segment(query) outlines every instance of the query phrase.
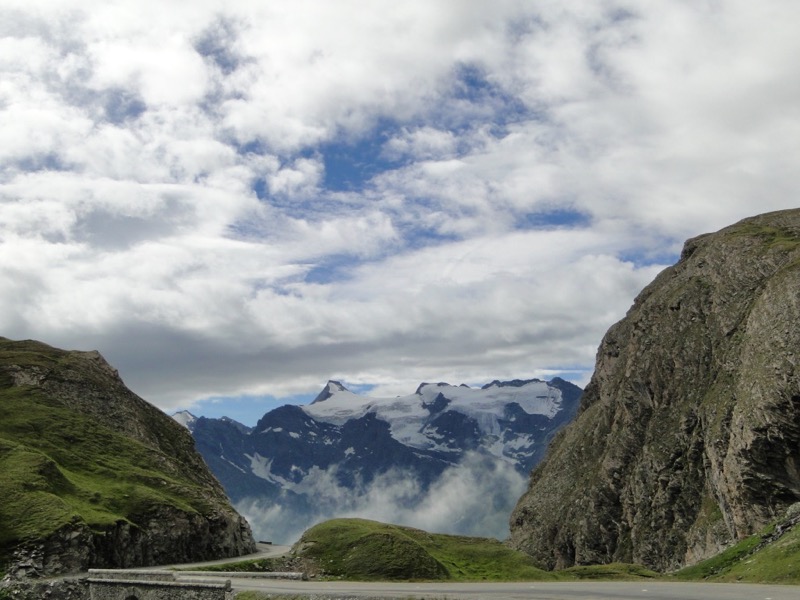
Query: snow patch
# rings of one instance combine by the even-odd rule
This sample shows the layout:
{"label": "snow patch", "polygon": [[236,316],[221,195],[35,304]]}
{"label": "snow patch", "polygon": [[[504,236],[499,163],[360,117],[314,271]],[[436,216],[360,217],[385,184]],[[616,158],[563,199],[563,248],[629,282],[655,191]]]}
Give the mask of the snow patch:
{"label": "snow patch", "polygon": [[172,418],[181,425],[191,431],[192,431],[193,427],[197,420],[197,417],[190,412],[185,410],[183,411],[179,411],[172,415]]}
{"label": "snow patch", "polygon": [[271,468],[273,460],[256,453],[253,456],[245,454],[245,455],[250,461],[251,472],[256,476],[270,482],[275,483],[283,487],[289,487],[292,483],[279,475],[272,473]]}
{"label": "snow patch", "polygon": [[507,406],[515,402],[524,412],[553,418],[562,406],[562,392],[543,381],[532,381],[520,386],[491,386],[481,389],[445,384],[422,384],[414,394],[391,398],[377,398],[361,396],[343,388],[326,388],[330,395],[323,401],[300,407],[304,412],[316,420],[340,426],[351,419],[358,419],[369,413],[373,413],[380,419],[390,424],[392,437],[405,445],[416,448],[430,448],[435,443],[430,432],[423,433],[422,429],[432,417],[427,406],[433,405],[440,393],[448,400],[447,409],[460,413],[476,421],[482,435],[498,436],[502,434],[501,419],[505,418]]}

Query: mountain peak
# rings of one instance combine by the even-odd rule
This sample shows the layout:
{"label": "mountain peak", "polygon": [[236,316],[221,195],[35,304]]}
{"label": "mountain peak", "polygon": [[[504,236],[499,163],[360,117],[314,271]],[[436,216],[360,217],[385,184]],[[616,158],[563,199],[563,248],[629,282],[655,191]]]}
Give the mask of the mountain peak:
{"label": "mountain peak", "polygon": [[183,410],[175,413],[171,415],[174,420],[186,428],[190,431],[192,431],[194,425],[197,420],[197,417],[187,410]]}
{"label": "mountain peak", "polygon": [[[495,380],[488,384],[484,385],[481,389],[488,389],[492,387],[522,387],[530,383],[539,383],[542,381],[536,378],[525,380],[516,379],[509,381],[505,381]],[[560,380],[557,377],[553,381]]]}
{"label": "mountain peak", "polygon": [[[311,524],[354,510],[367,514],[378,509],[392,521],[420,524],[415,514],[434,503],[444,507],[453,501],[444,490],[454,478],[472,482],[458,497],[459,510],[444,509],[434,526],[447,533],[496,537],[507,536],[507,516],[522,493],[530,470],[541,459],[552,436],[576,414],[581,390],[576,386],[557,389],[543,382],[520,387],[506,387],[483,390],[463,385],[428,383],[420,385],[416,393],[394,397],[367,396],[347,390],[339,381],[329,381],[313,404],[277,407],[263,416],[251,434],[238,435],[230,426],[218,427],[219,419],[199,419],[193,433],[199,448],[235,502],[242,502],[250,514],[282,514],[280,519],[258,519],[255,527],[260,538],[291,542]],[[381,498],[380,508],[372,509],[375,496]],[[491,507],[486,504],[487,493],[492,497]]]}
{"label": "mountain peak", "polygon": [[249,434],[252,430],[252,428],[248,426],[243,424],[236,420],[226,416],[220,417],[220,421],[230,424],[244,434]]}
{"label": "mountain peak", "polygon": [[329,380],[324,388],[317,397],[313,400],[311,404],[315,404],[326,400],[332,396],[337,392],[348,391],[342,383],[338,381],[333,380]]}
{"label": "mountain peak", "polygon": [[[419,385],[415,392],[416,395],[421,395],[422,390],[427,386],[444,387],[451,387],[449,383],[443,382],[439,382],[434,384],[426,382],[424,382],[419,384]],[[468,387],[463,384],[461,386]]]}

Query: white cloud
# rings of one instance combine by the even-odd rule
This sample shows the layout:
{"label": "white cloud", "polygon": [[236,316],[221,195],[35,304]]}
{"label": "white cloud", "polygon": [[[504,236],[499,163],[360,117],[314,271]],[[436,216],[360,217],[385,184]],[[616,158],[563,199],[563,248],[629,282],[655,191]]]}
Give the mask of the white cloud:
{"label": "white cloud", "polygon": [[[590,371],[598,340],[666,260],[673,260],[684,239],[759,212],[795,206],[800,145],[800,76],[793,66],[800,44],[794,28],[800,8],[788,0],[714,3],[625,1],[398,3],[238,2],[67,2],[5,1],[0,17],[0,335],[37,338],[60,346],[101,349],[136,391],[168,409],[214,395],[310,393],[331,376],[409,392],[420,380],[481,381],[569,369]],[[352,152],[353,190],[330,190],[333,168],[326,143]]]}
{"label": "white cloud", "polygon": [[297,499],[285,497],[273,501],[254,498],[244,499],[235,506],[247,518],[257,538],[289,544],[296,542],[304,531],[316,523],[333,518],[363,518],[420,528],[431,532],[505,539],[508,534],[508,515],[527,484],[526,478],[515,471],[510,465],[469,452],[459,464],[447,469],[426,489],[413,474],[397,469],[378,475],[371,483],[345,487],[338,483],[336,466],[323,470],[314,466],[298,484],[285,486],[307,500],[308,507],[301,506]]}
{"label": "white cloud", "polygon": [[400,135],[388,140],[384,147],[384,152],[391,158],[395,160],[408,157],[418,160],[425,160],[449,158],[457,151],[458,139],[451,131],[442,131],[429,126],[425,126],[411,130],[404,128]]}
{"label": "white cloud", "polygon": [[319,160],[299,158],[291,165],[280,169],[268,177],[270,192],[275,195],[284,194],[302,198],[319,192],[318,187],[321,180],[324,166]]}

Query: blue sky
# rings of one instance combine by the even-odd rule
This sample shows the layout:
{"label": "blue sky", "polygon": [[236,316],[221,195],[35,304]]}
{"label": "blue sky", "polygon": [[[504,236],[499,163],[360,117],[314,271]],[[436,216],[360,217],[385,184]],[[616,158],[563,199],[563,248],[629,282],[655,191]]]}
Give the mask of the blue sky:
{"label": "blue sky", "polygon": [[0,336],[41,340],[59,347],[100,350],[134,391],[169,412],[183,408],[211,416],[226,414],[250,424],[275,404],[311,400],[331,378],[365,393],[386,396],[411,393],[422,380],[479,385],[495,379],[563,376],[583,386],[588,381],[601,337],[661,269],[676,261],[684,240],[759,213],[797,206],[800,151],[799,5],[789,0],[711,2],[618,0],[410,2],[217,1],[175,2],[4,0],[0,5]]}

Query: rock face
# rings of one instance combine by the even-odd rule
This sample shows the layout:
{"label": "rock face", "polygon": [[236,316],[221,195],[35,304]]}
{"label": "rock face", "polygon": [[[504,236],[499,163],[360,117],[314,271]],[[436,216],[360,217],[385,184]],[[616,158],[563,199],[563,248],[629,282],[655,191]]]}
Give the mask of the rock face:
{"label": "rock face", "polygon": [[512,513],[510,545],[529,553],[546,568],[619,561],[640,563],[659,570],[670,570],[712,556],[731,542],[756,531],[800,499],[800,372],[797,368],[800,349],[800,209],[756,216],[720,231],[688,240],[678,263],[662,272],[636,299],[627,316],[608,331],[599,348],[594,375],[583,396],[577,419],[555,439],[545,460],[532,472],[529,488]]}
{"label": "rock face", "polygon": [[131,567],[238,556],[256,550],[248,524],[230,505],[221,486],[207,468],[186,429],[129,390],[112,367],[96,352],[66,352],[34,341],[14,342],[0,337],[0,479],[5,497],[0,509],[0,559],[9,563],[8,572],[19,575],[46,575],[84,570],[89,567]]}

